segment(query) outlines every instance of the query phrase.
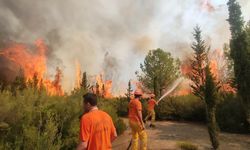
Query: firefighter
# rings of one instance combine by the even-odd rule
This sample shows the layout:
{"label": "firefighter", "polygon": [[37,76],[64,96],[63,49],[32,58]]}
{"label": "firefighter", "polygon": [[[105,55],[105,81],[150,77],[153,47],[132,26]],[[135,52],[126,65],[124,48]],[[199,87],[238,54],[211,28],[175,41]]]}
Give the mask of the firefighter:
{"label": "firefighter", "polygon": [[148,110],[147,108],[148,113],[145,119],[144,120],[145,123],[149,118],[151,118],[151,122],[150,127],[155,127],[154,123],[155,121],[155,109],[154,111],[155,105],[158,105],[158,103],[155,99],[155,95],[153,94],[150,95],[150,100],[148,102]]}
{"label": "firefighter", "polygon": [[114,141],[117,136],[116,130],[112,120],[110,116],[106,113],[105,112],[98,109],[97,104],[97,97],[96,95],[91,93],[87,93],[87,94],[83,96],[84,112],[85,112],[83,116],[81,117],[80,128],[80,142],[77,147],[77,150],[108,150],[112,149],[112,147],[111,142]]}
{"label": "firefighter", "polygon": [[142,91],[140,90],[136,90],[134,93],[134,99],[131,99],[129,105],[129,122],[132,132],[132,150],[138,150],[138,142],[140,138],[140,144],[141,150],[146,150],[147,148],[147,135],[145,129],[145,127],[142,116],[142,105],[140,101],[140,99],[142,95]]}

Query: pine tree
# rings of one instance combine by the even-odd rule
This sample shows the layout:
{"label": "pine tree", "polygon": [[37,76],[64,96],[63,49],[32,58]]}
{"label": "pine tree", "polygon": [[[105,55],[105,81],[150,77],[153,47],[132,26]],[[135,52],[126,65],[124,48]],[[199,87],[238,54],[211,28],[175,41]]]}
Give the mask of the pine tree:
{"label": "pine tree", "polygon": [[82,83],[80,85],[83,90],[87,90],[88,87],[87,74],[88,73],[84,72],[82,78]]}
{"label": "pine tree", "polygon": [[250,70],[250,40],[248,40],[250,33],[248,26],[244,29],[244,20],[242,16],[241,8],[239,4],[236,0],[229,0],[228,4],[227,2],[229,12],[229,16],[228,21],[230,25],[231,36],[230,45],[230,53],[232,58],[234,62],[234,68],[235,80],[238,91],[238,93],[242,100],[248,122],[250,123]]}
{"label": "pine tree", "polygon": [[207,57],[209,48],[205,45],[205,41],[203,40],[202,40],[200,27],[196,26],[194,29],[194,34],[195,41],[192,45],[192,49],[194,50],[194,58],[192,61],[192,71],[190,75],[190,79],[191,79],[193,83],[191,86],[193,94],[195,95],[205,102],[206,108],[206,113],[208,132],[210,136],[210,140],[214,149],[218,149],[219,145],[217,126],[215,114],[216,110],[217,94],[219,88],[218,83],[215,83],[215,79],[211,73],[209,66],[209,61]]}
{"label": "pine tree", "polygon": [[127,94],[126,94],[128,101],[130,101],[131,93],[132,92],[131,81],[129,79],[128,85]]}
{"label": "pine tree", "polygon": [[191,63],[192,67],[192,71],[190,77],[193,83],[191,86],[194,95],[195,95],[202,99],[204,99],[204,95],[202,91],[203,87],[205,83],[205,70],[207,55],[208,48],[205,46],[205,42],[201,37],[201,31],[199,26],[194,27],[194,31],[193,35],[195,39],[195,41],[192,45],[192,49],[194,50],[194,61],[193,59]]}

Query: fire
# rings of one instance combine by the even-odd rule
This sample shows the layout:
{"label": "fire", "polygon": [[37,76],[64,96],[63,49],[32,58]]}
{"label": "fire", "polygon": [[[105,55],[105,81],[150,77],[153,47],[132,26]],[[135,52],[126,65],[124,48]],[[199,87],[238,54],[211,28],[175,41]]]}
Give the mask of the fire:
{"label": "fire", "polygon": [[33,78],[34,74],[37,74],[37,78],[41,80],[46,71],[46,59],[45,54],[47,49],[45,45],[42,40],[37,40],[35,43],[37,54],[34,55],[30,53],[30,51],[26,45],[22,44],[15,43],[6,49],[2,50],[1,55],[5,56],[5,57],[14,62],[24,71],[24,76],[25,76],[27,80],[31,80]]}
{"label": "fire", "polygon": [[100,74],[93,77],[95,78],[92,78],[92,81],[93,85],[91,87],[92,92],[102,97],[107,98],[111,98],[113,97],[112,90],[112,84],[113,84],[112,80],[104,80],[103,75],[103,73]]}
{"label": "fire", "polygon": [[211,70],[212,73],[217,81],[219,80],[219,75],[218,64],[216,60],[211,60],[210,62],[210,66],[209,66]]}
{"label": "fire", "polygon": [[104,96],[105,98],[109,98],[113,97],[111,93],[112,85],[112,81],[111,80],[107,80],[104,85],[105,89],[104,90]]}
{"label": "fire", "polygon": [[96,82],[97,82],[96,87],[96,91],[97,95],[98,93],[104,97],[107,98],[111,98],[112,96],[111,92],[112,86],[112,81],[110,80],[104,81],[103,78],[103,74],[99,74],[101,75],[97,75],[96,78]]}
{"label": "fire", "polygon": [[221,86],[221,90],[227,92],[236,93],[236,89],[235,89],[230,85],[229,81],[228,72],[226,68],[227,68],[227,64],[223,51],[219,49],[217,49],[213,51],[214,52],[210,54],[210,67],[211,71],[213,74],[217,82],[220,82]]}
{"label": "fire", "polygon": [[[90,76],[89,79],[90,85],[91,85],[89,89],[90,91],[91,92],[96,94],[101,97],[107,98],[111,98],[113,97],[112,90],[112,80],[105,80],[104,77],[104,73],[100,73],[100,74],[94,76]],[[77,61],[75,61],[76,72],[75,89],[80,89],[82,80],[82,75],[81,66],[79,62]]]}
{"label": "fire", "polygon": [[[229,83],[228,73],[226,67],[227,64],[223,51],[219,49],[217,49],[210,53],[209,54],[210,66],[209,66],[214,77],[217,82],[220,82],[221,86],[221,91],[234,93],[236,92],[235,90]],[[181,71],[182,75],[187,76],[189,76],[192,71],[191,64],[189,60],[184,60],[181,66]],[[185,85],[181,85],[181,87],[179,90],[175,92],[175,95],[186,95],[191,93],[191,91],[190,86],[186,86],[187,84],[191,85],[190,81],[187,80]]]}
{"label": "fire", "polygon": [[81,79],[82,81],[81,76],[81,71],[80,67],[81,69],[80,64],[78,61],[75,61],[76,69],[76,79],[75,88],[78,89],[80,88],[81,84]]}
{"label": "fire", "polygon": [[57,95],[62,96],[64,95],[64,91],[62,89],[61,82],[62,76],[62,72],[58,67],[56,70],[57,73],[56,73],[54,81],[47,80],[46,79],[43,83],[45,87],[46,88],[49,95]]}
{"label": "fire", "polygon": [[[27,45],[18,43],[14,43],[5,49],[2,50],[0,54],[1,55],[12,61],[19,66],[22,70],[27,83],[33,80],[34,76],[36,77],[37,81],[37,85],[36,85],[38,88],[43,87],[45,87],[48,94],[53,95],[63,95],[64,93],[61,86],[60,82],[61,82],[62,73],[60,69],[58,67],[57,69],[57,73],[54,81],[45,78],[45,76],[47,72],[46,61],[47,61],[46,56],[46,52],[48,49],[43,40],[39,40],[35,41],[35,49],[31,49]],[[33,51],[31,50],[36,50],[36,53],[32,53]]]}

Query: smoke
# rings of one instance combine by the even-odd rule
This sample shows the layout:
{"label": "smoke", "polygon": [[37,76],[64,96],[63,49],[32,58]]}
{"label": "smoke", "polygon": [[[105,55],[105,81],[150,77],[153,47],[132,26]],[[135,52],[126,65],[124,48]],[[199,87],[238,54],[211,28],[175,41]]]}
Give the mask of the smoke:
{"label": "smoke", "polygon": [[[7,41],[14,41],[24,43],[33,43],[36,39],[41,38],[45,40],[49,47],[47,65],[49,69],[49,75],[55,73],[55,68],[58,66],[63,69],[64,76],[63,85],[65,89],[72,89],[75,79],[75,60],[79,61],[83,70],[93,75],[103,72],[114,82],[127,85],[128,80],[135,77],[134,73],[138,68],[148,50],[160,47],[167,51],[171,52],[176,57],[184,57],[190,50],[190,45],[192,41],[192,35],[193,27],[198,23],[201,27],[206,39],[213,49],[218,48],[222,48],[224,42],[228,42],[230,35],[228,23],[226,21],[228,14],[226,5],[226,0],[191,0],[187,1],[179,0],[128,0],[124,1],[114,0],[94,0],[90,1],[84,0],[45,0],[41,1],[27,0],[0,0],[0,49]],[[246,20],[250,19],[249,13],[250,3],[248,0],[239,0]],[[209,2],[210,9],[204,6],[204,1]]]}

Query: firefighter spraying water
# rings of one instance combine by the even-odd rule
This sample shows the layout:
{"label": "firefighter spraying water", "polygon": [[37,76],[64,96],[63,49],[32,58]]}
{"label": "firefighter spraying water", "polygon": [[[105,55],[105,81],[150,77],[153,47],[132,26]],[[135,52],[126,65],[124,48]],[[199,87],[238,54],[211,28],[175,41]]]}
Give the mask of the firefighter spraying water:
{"label": "firefighter spraying water", "polygon": [[154,125],[155,119],[155,109],[154,111],[155,105],[158,105],[161,100],[162,100],[168,95],[176,89],[176,88],[183,80],[183,78],[178,78],[180,79],[177,79],[169,90],[157,101],[155,99],[155,94],[150,94],[150,98],[148,102],[148,106],[147,111],[148,113],[145,119],[144,120],[145,124],[147,122],[149,118],[151,118],[151,122],[149,127],[155,127],[155,123]]}
{"label": "firefighter spraying water", "polygon": [[148,110],[147,108],[148,113],[145,119],[144,120],[145,124],[146,122],[149,118],[151,118],[151,122],[150,127],[155,127],[154,123],[155,121],[155,109],[154,111],[155,105],[158,105],[158,103],[155,99],[155,94],[151,94],[150,97],[149,101],[148,102]]}

